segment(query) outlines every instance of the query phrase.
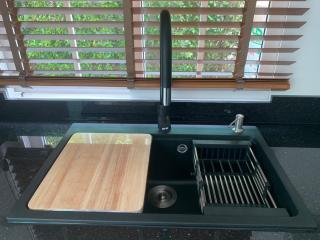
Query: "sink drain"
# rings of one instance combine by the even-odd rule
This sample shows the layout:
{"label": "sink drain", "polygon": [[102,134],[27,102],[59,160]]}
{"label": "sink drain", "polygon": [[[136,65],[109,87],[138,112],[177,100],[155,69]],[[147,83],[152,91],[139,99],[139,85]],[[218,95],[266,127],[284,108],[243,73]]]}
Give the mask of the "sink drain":
{"label": "sink drain", "polygon": [[177,151],[182,154],[186,153],[188,150],[188,148],[186,144],[179,144],[177,147]]}
{"label": "sink drain", "polygon": [[171,187],[166,185],[160,185],[156,186],[151,189],[150,190],[148,194],[148,199],[153,206],[159,208],[166,208],[170,207],[176,202],[177,198],[177,194],[175,190]]}

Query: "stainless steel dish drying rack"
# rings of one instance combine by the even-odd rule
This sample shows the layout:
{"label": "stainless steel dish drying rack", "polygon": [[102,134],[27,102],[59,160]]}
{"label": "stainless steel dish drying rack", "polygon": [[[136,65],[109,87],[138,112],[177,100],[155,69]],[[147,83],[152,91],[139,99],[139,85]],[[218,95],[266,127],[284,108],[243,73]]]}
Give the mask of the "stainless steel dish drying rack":
{"label": "stainless steel dish drying rack", "polygon": [[265,175],[249,141],[197,140],[193,142],[194,146],[193,152],[194,164],[199,194],[199,200],[202,211],[208,207],[249,207],[272,208],[277,208],[277,204],[272,196],[270,189],[271,187]]}

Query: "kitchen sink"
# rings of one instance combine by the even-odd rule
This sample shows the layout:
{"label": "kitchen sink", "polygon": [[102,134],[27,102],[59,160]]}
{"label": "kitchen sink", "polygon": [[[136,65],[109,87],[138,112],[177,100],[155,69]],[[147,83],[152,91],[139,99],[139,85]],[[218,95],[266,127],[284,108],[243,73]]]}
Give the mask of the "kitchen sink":
{"label": "kitchen sink", "polygon": [[[45,163],[37,175],[18,201],[7,218],[8,223],[55,224],[84,224],[140,226],[179,227],[208,228],[228,228],[282,230],[311,230],[317,228],[316,224],[288,179],[273,153],[269,148],[256,127],[246,127],[243,134],[237,135],[227,126],[172,125],[172,131],[168,134],[159,134],[156,125],[129,124],[73,124],[62,141]],[[70,137],[77,132],[148,133],[152,135],[152,141],[145,199],[142,213],[115,213],[46,211],[32,210],[27,208],[27,204],[38,186]]]}
{"label": "kitchen sink", "polygon": [[[196,214],[200,214],[201,212],[198,195],[197,184],[194,173],[192,154],[192,138],[182,138],[178,136],[168,139],[166,135],[153,136],[150,159],[145,204],[143,212],[147,213]],[[177,198],[175,203],[171,207],[161,208],[157,207],[152,204],[152,200],[149,193],[155,186],[168,186],[176,192]]]}

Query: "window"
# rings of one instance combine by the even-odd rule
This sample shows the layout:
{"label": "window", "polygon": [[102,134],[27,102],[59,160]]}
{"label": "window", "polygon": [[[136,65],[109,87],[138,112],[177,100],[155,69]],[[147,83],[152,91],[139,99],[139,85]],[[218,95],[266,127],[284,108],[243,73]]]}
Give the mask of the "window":
{"label": "window", "polygon": [[294,63],[289,56],[298,49],[295,43],[300,37],[299,28],[305,24],[303,16],[308,9],[304,0],[287,1],[279,0],[275,1],[235,0],[231,1],[211,0],[166,1],[160,0],[116,0],[112,1],[104,0],[50,0],[4,0],[0,3],[2,18],[0,24],[0,85],[48,85],[132,87],[156,87],[159,83],[159,14],[162,9],[167,9],[171,12],[173,41],[173,86],[185,88],[250,88],[284,90],[289,88],[288,80],[291,74],[286,67]]}

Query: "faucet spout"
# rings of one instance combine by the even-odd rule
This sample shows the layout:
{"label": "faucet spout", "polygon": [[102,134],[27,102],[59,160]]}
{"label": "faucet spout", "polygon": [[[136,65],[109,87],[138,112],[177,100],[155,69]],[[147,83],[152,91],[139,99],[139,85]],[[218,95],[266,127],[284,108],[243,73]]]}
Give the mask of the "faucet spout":
{"label": "faucet spout", "polygon": [[166,133],[170,132],[171,128],[170,117],[171,91],[172,75],[172,53],[171,30],[171,23],[170,14],[167,10],[163,10],[160,15],[160,103],[158,111],[158,128],[161,133]]}

